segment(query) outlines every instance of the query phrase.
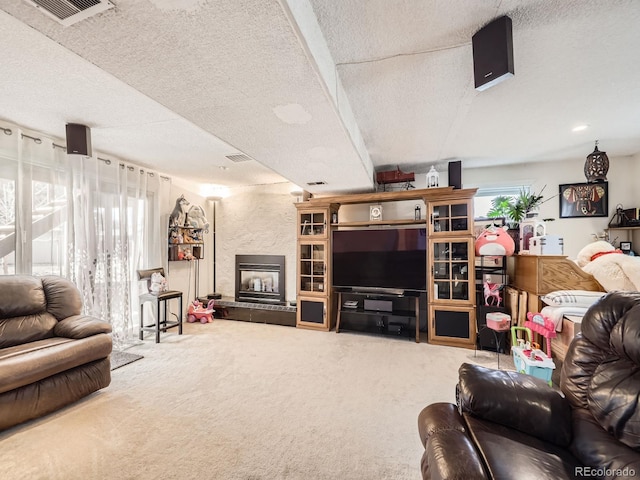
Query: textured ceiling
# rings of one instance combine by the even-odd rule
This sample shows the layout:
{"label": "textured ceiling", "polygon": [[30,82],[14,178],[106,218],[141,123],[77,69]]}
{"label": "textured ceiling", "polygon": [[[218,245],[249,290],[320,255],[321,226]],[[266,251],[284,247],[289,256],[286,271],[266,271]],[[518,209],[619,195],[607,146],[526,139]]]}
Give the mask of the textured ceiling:
{"label": "textured ceiling", "polygon": [[[637,48],[640,43],[640,1],[540,1],[400,0],[390,2],[386,0],[352,1],[311,0],[374,165],[405,165],[424,170],[432,163],[443,165],[447,159],[461,159],[465,167],[584,158],[593,148],[593,140],[600,139],[600,148],[612,155],[631,155],[640,152],[640,55]],[[471,36],[487,22],[506,14],[513,20],[514,77],[483,92],[474,91]],[[571,132],[573,127],[586,123],[591,127],[580,133]]]}
{"label": "textured ceiling", "polygon": [[[0,118],[61,138],[67,121],[91,126],[94,149],[135,161],[194,182],[239,185],[273,183],[286,179],[316,193],[373,189],[373,170],[397,166],[423,173],[434,163],[441,169],[449,159],[462,159],[464,167],[584,158],[597,138],[610,157],[640,153],[640,18],[640,2],[600,0],[482,0],[115,0],[115,8],[65,28],[21,0],[4,0],[0,5],[0,40],[4,46],[0,82]],[[482,92],[473,89],[471,36],[486,23],[503,14],[513,19],[515,77]],[[224,157],[242,152],[255,160],[236,164]],[[575,134],[572,127],[585,123],[591,127]],[[324,186],[307,186],[314,181],[326,181]]]}

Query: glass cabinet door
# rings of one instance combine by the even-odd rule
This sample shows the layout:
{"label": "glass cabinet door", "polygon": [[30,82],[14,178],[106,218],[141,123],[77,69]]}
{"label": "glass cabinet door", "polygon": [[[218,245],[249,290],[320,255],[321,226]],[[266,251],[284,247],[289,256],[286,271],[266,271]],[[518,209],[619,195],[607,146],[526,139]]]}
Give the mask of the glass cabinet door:
{"label": "glass cabinet door", "polygon": [[313,292],[324,293],[326,288],[326,243],[306,243],[300,245],[299,264],[299,288],[300,292]]}
{"label": "glass cabinet door", "polygon": [[473,243],[471,239],[430,240],[431,260],[431,270],[433,290],[431,296],[432,301],[453,302],[458,301],[468,303],[473,292],[473,278],[470,271]]}
{"label": "glass cabinet door", "polygon": [[430,234],[449,233],[462,234],[471,233],[471,206],[470,202],[465,200],[458,203],[434,203],[430,205]]}
{"label": "glass cabinet door", "polygon": [[299,215],[299,235],[302,237],[314,236],[321,237],[325,237],[327,230],[327,211],[318,211],[308,212],[302,211]]}

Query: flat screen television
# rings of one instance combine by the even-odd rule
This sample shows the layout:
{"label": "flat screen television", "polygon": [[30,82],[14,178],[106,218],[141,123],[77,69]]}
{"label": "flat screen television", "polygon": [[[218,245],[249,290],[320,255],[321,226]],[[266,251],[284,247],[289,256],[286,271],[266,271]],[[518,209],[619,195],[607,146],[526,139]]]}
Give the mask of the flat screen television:
{"label": "flat screen television", "polygon": [[405,229],[397,228],[350,230],[337,230],[333,232],[332,243],[332,260],[333,286],[337,288],[426,291],[426,246],[427,242],[426,229],[422,228]]}

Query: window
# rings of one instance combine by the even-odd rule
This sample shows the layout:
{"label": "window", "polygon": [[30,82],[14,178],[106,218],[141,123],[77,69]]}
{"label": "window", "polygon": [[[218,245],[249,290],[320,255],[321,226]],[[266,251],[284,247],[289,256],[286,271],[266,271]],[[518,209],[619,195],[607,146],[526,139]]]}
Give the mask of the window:
{"label": "window", "polygon": [[523,189],[528,192],[531,187],[519,185],[521,186],[508,186],[492,188],[479,188],[474,198],[474,210],[476,219],[483,219],[488,217],[488,212],[492,209],[493,201],[498,197],[507,197],[515,200]]}
{"label": "window", "polygon": [[0,175],[0,274],[7,275],[16,273],[15,268],[15,245],[16,239],[15,216],[16,189],[15,180],[11,178],[2,178]]}

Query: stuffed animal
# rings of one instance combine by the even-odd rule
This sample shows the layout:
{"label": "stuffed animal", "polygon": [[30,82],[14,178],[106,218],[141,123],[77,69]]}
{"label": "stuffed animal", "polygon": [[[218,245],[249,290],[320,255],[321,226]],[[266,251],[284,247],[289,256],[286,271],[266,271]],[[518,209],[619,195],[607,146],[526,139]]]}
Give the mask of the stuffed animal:
{"label": "stuffed animal", "polygon": [[168,290],[167,282],[163,275],[157,272],[153,272],[151,276],[151,283],[149,289],[150,293],[158,294],[159,293],[164,292]]}
{"label": "stuffed animal", "polygon": [[600,240],[591,243],[585,246],[579,253],[576,259],[576,263],[586,272],[592,275],[602,286],[607,292],[616,290],[625,291],[640,291],[640,257],[629,256],[624,254],[608,242]]}
{"label": "stuffed animal", "polygon": [[515,244],[512,238],[508,233],[506,227],[500,228],[491,226],[480,233],[476,240],[475,246],[476,254],[479,255],[503,255],[510,256],[514,254],[515,248]]}
{"label": "stuffed animal", "polygon": [[184,197],[182,194],[176,201],[174,208],[172,212],[169,217],[169,227],[180,226],[185,226],[186,222],[186,215],[188,208],[190,204]]}
{"label": "stuffed animal", "polygon": [[187,322],[193,323],[198,320],[202,323],[212,323],[213,321],[215,299],[210,299],[205,309],[200,301],[196,300],[192,302],[188,309]]}
{"label": "stuffed animal", "polygon": [[209,229],[209,223],[205,216],[203,208],[199,205],[192,205],[187,214],[186,223],[191,227],[203,229],[207,234]]}

